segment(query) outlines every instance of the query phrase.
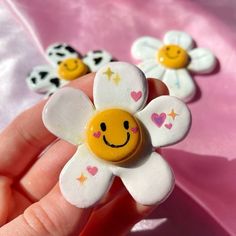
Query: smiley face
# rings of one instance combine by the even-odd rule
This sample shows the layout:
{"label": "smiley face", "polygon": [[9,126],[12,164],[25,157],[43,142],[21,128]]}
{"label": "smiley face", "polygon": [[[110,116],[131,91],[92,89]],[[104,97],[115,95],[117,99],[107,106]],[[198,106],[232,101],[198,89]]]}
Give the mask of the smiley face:
{"label": "smiley face", "polygon": [[183,68],[187,66],[189,62],[189,57],[186,51],[177,45],[166,45],[159,49],[157,56],[159,62],[166,67],[174,69],[178,69]]}
{"label": "smiley face", "polygon": [[108,109],[110,110],[105,110],[98,113],[92,118],[87,127],[87,142],[89,147],[94,154],[98,157],[104,160],[112,162],[121,162],[126,160],[130,158],[137,150],[141,142],[141,135],[140,126],[138,122],[129,112],[119,109]]}
{"label": "smiley face", "polygon": [[82,61],[82,60],[74,58],[70,58],[63,61],[59,64],[58,71],[59,76],[63,79],[68,80],[72,80],[76,79],[81,76],[87,74],[89,69],[88,68]]}

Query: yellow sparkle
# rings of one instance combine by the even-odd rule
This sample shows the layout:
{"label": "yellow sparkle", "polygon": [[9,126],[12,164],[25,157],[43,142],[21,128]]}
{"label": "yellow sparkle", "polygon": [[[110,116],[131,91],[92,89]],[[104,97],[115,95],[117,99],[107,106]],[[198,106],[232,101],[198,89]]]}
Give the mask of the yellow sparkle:
{"label": "yellow sparkle", "polygon": [[76,179],[79,180],[79,181],[82,185],[87,179],[87,177],[83,175],[83,173],[80,175],[81,176]]}
{"label": "yellow sparkle", "polygon": [[119,74],[117,73],[116,73],[114,78],[113,79],[114,83],[117,85],[118,85],[121,79]]}
{"label": "yellow sparkle", "polygon": [[178,115],[174,110],[173,108],[170,113],[169,112],[168,116],[171,116],[174,121],[177,115]]}
{"label": "yellow sparkle", "polygon": [[105,74],[106,75],[108,80],[110,80],[112,75],[115,73],[110,69],[112,68],[108,67],[107,70],[102,74]]}

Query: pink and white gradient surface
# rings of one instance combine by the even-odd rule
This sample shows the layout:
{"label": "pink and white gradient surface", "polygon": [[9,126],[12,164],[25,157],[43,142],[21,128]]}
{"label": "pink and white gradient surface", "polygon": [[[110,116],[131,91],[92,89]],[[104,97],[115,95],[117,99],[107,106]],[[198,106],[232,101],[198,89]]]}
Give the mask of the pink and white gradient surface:
{"label": "pink and white gradient surface", "polygon": [[[134,62],[130,55],[130,46],[136,38],[145,35],[153,36],[161,39],[166,31],[174,29],[185,31],[191,35],[197,41],[197,46],[206,47],[212,50],[219,60],[218,68],[211,75],[193,76],[199,88],[198,96],[193,102],[189,104],[193,118],[192,129],[186,140],[170,148],[163,149],[163,154],[167,159],[174,170],[176,177],[177,185],[171,197],[163,204],[148,218],[153,221],[145,221],[141,226],[142,232],[136,231],[130,235],[156,235],[173,236],[186,235],[217,236],[236,235],[236,157],[235,152],[236,130],[236,78],[235,74],[236,54],[236,25],[236,2],[232,0],[223,0],[219,1],[211,0],[155,0],[145,1],[141,0],[129,1],[72,0],[68,1],[64,0],[55,1],[51,0],[9,0],[4,2],[0,1],[0,84],[0,129],[2,129],[21,111],[35,103],[42,97],[29,91],[25,82],[25,76],[34,65],[42,64],[44,59],[41,53],[51,42],[66,42],[74,46],[83,53],[91,49],[106,49],[119,60]],[[158,227],[154,227],[157,218],[167,218]]]}

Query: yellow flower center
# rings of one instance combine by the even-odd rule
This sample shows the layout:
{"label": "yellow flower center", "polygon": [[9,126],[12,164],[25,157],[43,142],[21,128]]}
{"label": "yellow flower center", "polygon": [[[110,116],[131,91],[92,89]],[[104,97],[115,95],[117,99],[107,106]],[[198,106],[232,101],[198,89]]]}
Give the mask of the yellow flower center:
{"label": "yellow flower center", "polygon": [[163,65],[168,68],[174,69],[178,69],[183,68],[187,66],[189,62],[189,57],[186,51],[182,48],[177,45],[166,45],[159,49],[159,50],[157,53],[157,58],[159,62]]}
{"label": "yellow flower center", "polygon": [[98,157],[104,160],[112,162],[123,162],[131,158],[135,154],[139,147],[141,143],[141,128],[137,120],[129,112],[119,109],[108,109],[98,113],[92,118],[87,127],[87,143],[93,153]]}
{"label": "yellow flower center", "polygon": [[60,77],[61,78],[65,80],[73,80],[78,78],[83,75],[87,74],[89,70],[87,66],[82,61],[82,60],[74,58],[70,58],[61,62],[58,68],[58,73]]}

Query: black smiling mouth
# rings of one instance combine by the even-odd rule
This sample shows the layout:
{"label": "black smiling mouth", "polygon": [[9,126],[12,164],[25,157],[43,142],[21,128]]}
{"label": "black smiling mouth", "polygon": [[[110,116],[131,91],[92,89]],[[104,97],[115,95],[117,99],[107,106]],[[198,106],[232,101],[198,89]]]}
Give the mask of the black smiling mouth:
{"label": "black smiling mouth", "polygon": [[166,52],[166,56],[171,59],[175,59],[178,58],[179,55],[177,53],[177,55],[173,57],[171,56],[167,53]]}
{"label": "black smiling mouth", "polygon": [[124,146],[129,142],[130,138],[130,134],[131,133],[127,132],[127,138],[125,142],[125,143],[117,145],[109,143],[106,139],[105,135],[103,135],[103,140],[106,145],[113,148],[119,148]]}

